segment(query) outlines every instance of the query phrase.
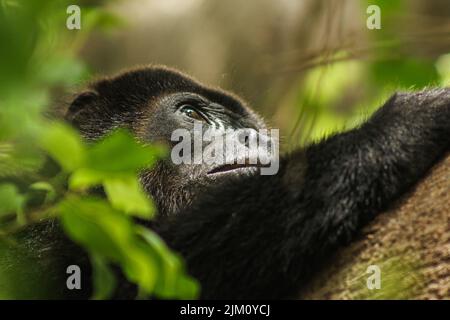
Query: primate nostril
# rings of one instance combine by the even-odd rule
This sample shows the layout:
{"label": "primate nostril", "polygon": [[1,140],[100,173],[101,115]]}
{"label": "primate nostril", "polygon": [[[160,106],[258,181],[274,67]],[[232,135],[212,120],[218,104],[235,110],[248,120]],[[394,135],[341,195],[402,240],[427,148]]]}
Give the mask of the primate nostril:
{"label": "primate nostril", "polygon": [[244,145],[247,147],[249,147],[249,136],[247,135],[245,135],[244,140]]}

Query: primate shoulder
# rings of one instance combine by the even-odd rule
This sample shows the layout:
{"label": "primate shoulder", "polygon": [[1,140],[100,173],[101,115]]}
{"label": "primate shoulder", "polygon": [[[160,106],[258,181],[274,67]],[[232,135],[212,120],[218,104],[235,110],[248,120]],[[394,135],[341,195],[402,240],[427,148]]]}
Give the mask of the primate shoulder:
{"label": "primate shoulder", "polygon": [[[379,298],[430,299],[450,299],[450,253],[449,249],[450,233],[449,223],[450,215],[450,154],[446,155],[411,191],[403,196],[384,214],[380,215],[364,229],[360,236],[354,243],[338,252],[332,264],[325,267],[298,296],[303,299],[355,299],[381,297]],[[366,281],[371,274],[366,272],[370,265],[380,266],[381,276],[381,290],[367,290]],[[390,287],[388,291],[382,289]]]}

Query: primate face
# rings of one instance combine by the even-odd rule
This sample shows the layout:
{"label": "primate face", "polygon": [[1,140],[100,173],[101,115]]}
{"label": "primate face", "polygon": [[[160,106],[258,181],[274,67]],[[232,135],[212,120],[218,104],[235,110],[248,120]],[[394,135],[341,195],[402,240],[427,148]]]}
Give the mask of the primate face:
{"label": "primate face", "polygon": [[[264,122],[237,97],[219,90],[206,87],[178,72],[162,68],[148,68],[125,73],[113,78],[105,79],[92,84],[88,91],[78,96],[69,108],[67,117],[81,132],[88,140],[97,140],[114,128],[123,127],[130,129],[140,141],[162,143],[169,147],[170,156],[159,163],[152,169],[142,173],[141,179],[145,188],[155,199],[161,213],[167,215],[175,213],[195,199],[197,193],[231,176],[257,174],[261,163],[249,161],[250,155],[248,151],[249,139],[258,135],[257,130],[265,128]],[[224,148],[230,142],[234,143],[234,148]]]}
{"label": "primate face", "polygon": [[[166,161],[167,165],[173,167],[178,174],[188,181],[197,180],[211,181],[223,176],[250,173],[256,172],[260,164],[256,161],[250,162],[251,155],[249,146],[251,139],[265,138],[256,131],[263,128],[256,117],[250,116],[242,104],[236,103],[237,108],[233,109],[223,105],[218,101],[197,93],[187,92],[178,92],[165,95],[155,101],[153,109],[153,115],[157,121],[150,121],[144,129],[145,140],[152,141],[161,141],[171,147],[170,161]],[[162,128],[161,123],[166,124]]]}

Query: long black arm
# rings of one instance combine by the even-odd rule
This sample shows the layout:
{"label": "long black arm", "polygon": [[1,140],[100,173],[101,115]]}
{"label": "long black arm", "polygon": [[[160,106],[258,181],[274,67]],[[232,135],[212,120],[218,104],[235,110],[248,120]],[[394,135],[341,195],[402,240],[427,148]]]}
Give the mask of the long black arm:
{"label": "long black arm", "polygon": [[162,225],[158,231],[168,244],[184,256],[190,273],[201,281],[203,298],[280,298],[293,297],[319,266],[327,261],[339,247],[351,240],[360,228],[382,211],[423,176],[426,172],[450,147],[450,89],[439,89],[407,94],[396,94],[370,119],[357,129],[330,137],[326,140],[294,153],[282,159],[279,173],[274,176],[257,176],[231,181],[199,199],[188,213],[177,216],[173,221]]}

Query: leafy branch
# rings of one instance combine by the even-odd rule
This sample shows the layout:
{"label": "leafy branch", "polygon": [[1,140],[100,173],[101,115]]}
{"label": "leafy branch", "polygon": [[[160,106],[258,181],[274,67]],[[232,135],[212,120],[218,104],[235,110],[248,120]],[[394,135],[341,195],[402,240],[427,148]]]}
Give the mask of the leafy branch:
{"label": "leafy branch", "polygon": [[[140,185],[138,175],[141,170],[148,169],[167,152],[161,146],[140,144],[129,132],[120,129],[111,133],[96,143],[89,144],[72,128],[61,121],[50,121],[45,115],[50,109],[51,93],[57,89],[62,92],[87,78],[89,71],[83,62],[74,57],[77,50],[93,28],[107,29],[116,25],[114,17],[97,6],[88,9],[88,28],[77,34],[65,29],[66,8],[69,1],[31,0],[26,3],[2,1],[0,8],[0,43],[4,44],[0,53],[0,170],[0,238],[11,242],[15,233],[32,225],[50,219],[59,220],[64,231],[72,240],[84,248],[89,255],[93,269],[94,299],[106,299],[114,293],[115,278],[111,265],[119,266],[127,279],[138,286],[141,297],[156,296],[162,298],[196,298],[199,289],[196,281],[186,274],[181,258],[167,247],[157,234],[137,223],[135,218],[150,220],[156,213],[151,200]],[[0,283],[7,278],[0,260]],[[106,196],[98,196],[90,190],[101,188]],[[8,292],[1,292],[0,297],[8,296]]]}

